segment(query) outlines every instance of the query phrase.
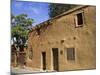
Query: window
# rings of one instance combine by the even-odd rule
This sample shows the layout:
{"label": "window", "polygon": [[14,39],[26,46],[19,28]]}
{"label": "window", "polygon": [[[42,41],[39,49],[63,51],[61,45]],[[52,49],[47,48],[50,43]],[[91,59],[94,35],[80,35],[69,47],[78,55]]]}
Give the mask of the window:
{"label": "window", "polygon": [[67,48],[67,60],[75,60],[75,49],[73,48]]}
{"label": "window", "polygon": [[33,57],[33,53],[32,48],[30,48],[29,53],[29,59],[32,59]]}
{"label": "window", "polygon": [[80,13],[76,14],[76,27],[81,26],[83,26],[83,13]]}

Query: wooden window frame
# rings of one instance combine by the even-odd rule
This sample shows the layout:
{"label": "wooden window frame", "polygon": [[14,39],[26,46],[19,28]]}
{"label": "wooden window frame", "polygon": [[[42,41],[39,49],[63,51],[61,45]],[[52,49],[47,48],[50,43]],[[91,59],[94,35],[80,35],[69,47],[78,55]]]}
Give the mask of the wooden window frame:
{"label": "wooden window frame", "polygon": [[[66,52],[67,61],[75,61],[75,54],[76,56],[75,48],[68,48],[67,47]],[[71,50],[73,51],[70,51]]]}
{"label": "wooden window frame", "polygon": [[[83,27],[84,23],[84,13],[85,12],[81,11],[75,14],[75,28],[82,27]],[[82,14],[82,24],[78,24],[78,14]]]}

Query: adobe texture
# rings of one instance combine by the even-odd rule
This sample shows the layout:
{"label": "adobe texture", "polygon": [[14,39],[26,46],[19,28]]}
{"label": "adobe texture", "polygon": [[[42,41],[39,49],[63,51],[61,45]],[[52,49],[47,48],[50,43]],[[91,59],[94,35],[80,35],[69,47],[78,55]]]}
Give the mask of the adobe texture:
{"label": "adobe texture", "polygon": [[[55,18],[42,23],[39,25],[33,28],[31,32],[29,33],[28,42],[27,59],[27,66],[38,69],[43,70],[43,63],[42,52],[45,52],[46,56],[45,58],[47,59],[45,61],[46,65],[46,70],[54,71],[53,58],[52,48],[58,48],[58,64],[55,66],[58,66],[58,70],[57,71],[77,70],[80,69],[95,69],[96,67],[96,7],[94,6],[80,6],[75,8],[74,8],[56,17]],[[76,60],[72,61],[67,60],[67,56],[66,51],[67,48],[75,48],[75,59]],[[79,13],[82,12],[83,14],[83,22],[84,22],[82,26],[80,27],[76,27],[76,22],[75,18],[77,13]],[[32,55],[32,59],[29,58],[29,52],[31,48],[33,54]]]}

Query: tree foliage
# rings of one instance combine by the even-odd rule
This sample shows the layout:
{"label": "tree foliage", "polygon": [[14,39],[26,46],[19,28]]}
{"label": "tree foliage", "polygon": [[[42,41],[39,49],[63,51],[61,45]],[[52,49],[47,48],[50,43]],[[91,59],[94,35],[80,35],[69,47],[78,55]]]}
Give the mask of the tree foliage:
{"label": "tree foliage", "polygon": [[27,18],[29,17],[25,14],[22,14],[15,16],[12,14],[11,17],[11,37],[13,41],[13,43],[17,45],[17,47],[21,45],[25,45],[28,35],[29,30],[32,25],[32,24],[34,20],[30,18]]}
{"label": "tree foliage", "polygon": [[66,4],[55,4],[51,3],[53,4],[49,4],[49,17],[52,18],[66,11],[67,11],[72,8],[76,7],[76,5]]}

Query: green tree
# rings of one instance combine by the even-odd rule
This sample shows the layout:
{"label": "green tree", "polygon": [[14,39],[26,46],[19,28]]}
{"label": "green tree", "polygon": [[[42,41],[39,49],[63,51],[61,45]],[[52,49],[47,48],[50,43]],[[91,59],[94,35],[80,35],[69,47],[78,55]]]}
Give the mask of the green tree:
{"label": "green tree", "polygon": [[21,45],[22,46],[24,47],[26,43],[28,36],[29,29],[32,27],[32,24],[34,20],[30,18],[28,18],[26,14],[22,14],[15,16],[12,14],[11,17],[11,38],[13,42],[13,44],[15,44],[18,49],[19,46],[19,49]]}
{"label": "green tree", "polygon": [[65,4],[57,4],[51,3],[53,4],[49,4],[49,17],[52,18],[66,11],[67,11],[72,8],[76,7],[78,5]]}

